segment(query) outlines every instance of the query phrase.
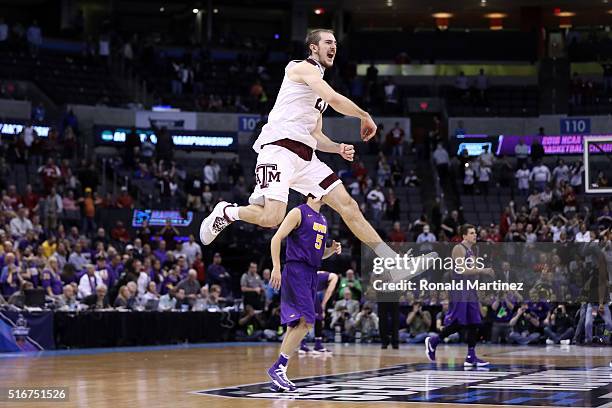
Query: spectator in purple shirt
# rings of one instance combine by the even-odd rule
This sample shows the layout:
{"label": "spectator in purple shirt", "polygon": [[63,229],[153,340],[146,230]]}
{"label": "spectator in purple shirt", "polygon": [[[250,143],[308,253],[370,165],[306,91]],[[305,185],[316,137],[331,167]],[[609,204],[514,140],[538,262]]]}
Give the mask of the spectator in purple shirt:
{"label": "spectator in purple shirt", "polygon": [[213,257],[213,262],[208,268],[207,275],[207,279],[209,286],[216,284],[221,287],[221,295],[224,297],[231,297],[231,277],[225,268],[221,264],[222,259],[220,253],[215,253]]}
{"label": "spectator in purple shirt", "polygon": [[24,251],[28,246],[32,247],[33,249],[37,249],[38,247],[38,238],[33,230],[28,230],[24,238],[19,241],[18,244],[18,248],[20,251]]}
{"label": "spectator in purple shirt", "polygon": [[171,251],[167,251],[166,254],[166,260],[162,262],[162,268],[168,270],[174,268],[174,267],[177,263],[173,252]]}
{"label": "spectator in purple shirt", "polygon": [[187,276],[189,271],[189,264],[188,266],[187,260],[185,256],[181,254],[180,256],[179,254],[177,261],[177,265],[179,268],[180,274],[180,278],[184,280]]}
{"label": "spectator in purple shirt", "polygon": [[166,246],[166,242],[163,240],[159,240],[159,245],[157,249],[153,251],[154,256],[163,264],[167,259],[166,250],[167,252]]}
{"label": "spectator in purple shirt", "polygon": [[180,281],[180,279],[178,265],[175,268],[171,269],[168,275],[164,280],[160,293],[163,295],[167,294],[171,289],[175,288]]}
{"label": "spectator in purple shirt", "polygon": [[42,272],[41,280],[42,286],[46,291],[49,296],[57,296],[63,294],[63,285],[60,277],[60,273],[57,259],[54,257],[50,257],[48,261],[48,265]]}
{"label": "spectator in purple shirt", "polygon": [[108,270],[109,275],[113,277],[113,282],[121,275],[124,269],[124,265],[121,262],[121,256],[118,254],[116,254],[111,257],[110,261],[111,262],[106,265],[107,272]]}
{"label": "spectator in purple shirt", "polygon": [[4,266],[0,275],[0,286],[2,293],[2,295],[6,298],[10,297],[13,293],[18,291],[20,287],[23,280],[20,274],[17,266],[15,262],[15,255],[12,253],[6,253],[4,261]]}

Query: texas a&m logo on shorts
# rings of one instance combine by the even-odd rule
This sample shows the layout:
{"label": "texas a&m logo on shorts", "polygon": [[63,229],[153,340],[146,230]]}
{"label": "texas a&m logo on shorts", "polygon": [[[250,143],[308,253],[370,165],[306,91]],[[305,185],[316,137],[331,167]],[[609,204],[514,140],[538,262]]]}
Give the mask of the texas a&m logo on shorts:
{"label": "texas a&m logo on shorts", "polygon": [[261,189],[268,187],[271,182],[280,182],[280,176],[281,172],[277,170],[277,164],[259,164],[255,170],[256,182]]}

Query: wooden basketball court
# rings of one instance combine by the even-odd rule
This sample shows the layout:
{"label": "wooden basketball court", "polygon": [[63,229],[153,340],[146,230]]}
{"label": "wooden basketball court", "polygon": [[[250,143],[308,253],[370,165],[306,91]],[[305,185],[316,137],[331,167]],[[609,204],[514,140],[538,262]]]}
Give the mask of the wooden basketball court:
{"label": "wooden basketball court", "polygon": [[296,393],[271,394],[267,389],[265,371],[277,357],[278,345],[268,343],[227,344],[52,352],[17,357],[2,355],[0,359],[0,387],[69,387],[69,402],[47,402],[9,403],[5,406],[60,407],[249,407],[320,407],[378,406],[391,407],[469,405],[484,406],[605,406],[612,402],[612,371],[608,366],[612,353],[612,348],[569,346],[525,347],[484,345],[478,348],[479,355],[493,363],[489,370],[466,370],[463,366],[465,345],[441,345],[438,350],[438,363],[430,364],[426,359],[423,346],[403,346],[398,350],[381,350],[378,345],[329,345],[334,352],[333,357],[294,356],[290,361],[289,376],[300,387]]}

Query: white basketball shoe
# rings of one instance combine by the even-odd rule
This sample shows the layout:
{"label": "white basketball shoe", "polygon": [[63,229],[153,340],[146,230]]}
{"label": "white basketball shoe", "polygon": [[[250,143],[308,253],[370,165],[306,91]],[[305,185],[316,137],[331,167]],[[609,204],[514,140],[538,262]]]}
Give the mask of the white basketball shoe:
{"label": "white basketball shoe", "polygon": [[213,210],[203,221],[200,227],[200,240],[205,245],[211,244],[218,235],[229,225],[234,221],[226,215],[226,209],[229,207],[236,207],[237,205],[225,201],[221,201],[215,205]]}

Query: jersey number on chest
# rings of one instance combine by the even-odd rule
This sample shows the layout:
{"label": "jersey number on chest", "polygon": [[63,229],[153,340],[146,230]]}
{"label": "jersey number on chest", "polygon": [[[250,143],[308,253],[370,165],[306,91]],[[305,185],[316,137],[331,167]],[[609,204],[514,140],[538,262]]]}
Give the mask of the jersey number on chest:
{"label": "jersey number on chest", "polygon": [[315,243],[314,245],[317,250],[320,249],[321,249],[323,242],[324,235],[322,234],[317,234],[316,237]]}

